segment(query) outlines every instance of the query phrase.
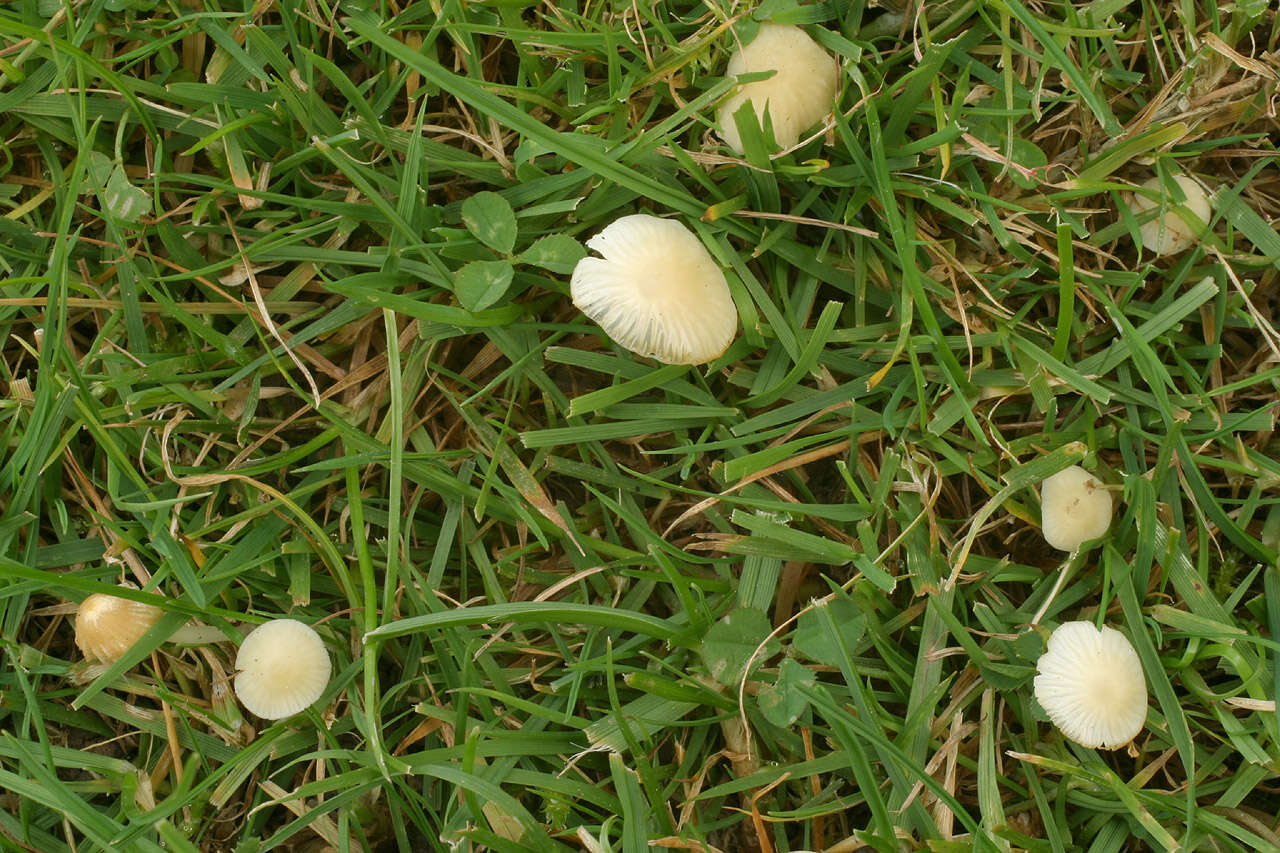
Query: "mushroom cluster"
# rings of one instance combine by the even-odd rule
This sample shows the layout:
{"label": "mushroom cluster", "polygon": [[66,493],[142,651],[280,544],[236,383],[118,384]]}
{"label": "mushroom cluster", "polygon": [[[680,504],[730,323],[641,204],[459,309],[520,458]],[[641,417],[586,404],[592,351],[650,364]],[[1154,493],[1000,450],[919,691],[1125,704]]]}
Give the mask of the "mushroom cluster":
{"label": "mushroom cluster", "polygon": [[[1128,639],[1116,629],[1083,621],[1074,621],[1061,624],[1050,636],[1045,653],[1038,660],[1033,693],[1054,724],[1068,738],[1086,747],[1113,749],[1126,745],[1140,732],[1146,717],[1147,693],[1140,659]],[[1045,479],[1041,485],[1042,529],[1045,540],[1054,548],[1075,554],[1083,544],[1107,534],[1113,511],[1111,494],[1099,480],[1079,466],[1071,466]],[[1061,569],[1056,583],[1030,623],[1037,625],[1065,581],[1070,560]]]}
{"label": "mushroom cluster", "polygon": [[[331,661],[322,639],[314,629],[294,619],[277,619],[261,624],[247,635],[239,650],[235,663],[234,692],[247,710],[264,719],[281,719],[305,709],[320,698],[331,676]],[[165,613],[160,607],[112,595],[96,593],[86,598],[78,607],[75,622],[75,643],[87,659],[107,664],[118,660],[150,630]],[[221,632],[211,627],[186,625],[172,634],[169,641],[180,643],[212,643],[226,638]]]}
{"label": "mushroom cluster", "polygon": [[[738,317],[725,276],[696,235],[680,222],[641,213],[620,217],[585,243],[600,256],[583,258],[573,269],[570,286],[572,302],[618,344],[636,353],[669,364],[703,364],[722,355],[736,336]],[[799,27],[764,22],[752,40],[732,55],[725,73],[733,78],[744,74],[771,73],[769,77],[740,85],[719,105],[718,130],[730,148],[741,154],[744,148],[734,115],[748,103],[763,126],[767,116],[775,141],[786,149],[796,144],[802,132],[830,114],[840,85],[838,62]]]}

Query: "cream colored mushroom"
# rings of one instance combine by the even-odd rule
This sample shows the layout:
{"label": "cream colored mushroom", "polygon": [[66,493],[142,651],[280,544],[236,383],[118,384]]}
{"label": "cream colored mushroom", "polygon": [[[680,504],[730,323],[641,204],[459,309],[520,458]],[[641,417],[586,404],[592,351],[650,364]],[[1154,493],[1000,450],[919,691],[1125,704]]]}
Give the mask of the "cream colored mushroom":
{"label": "cream colored mushroom", "polygon": [[[1136,216],[1158,207],[1163,207],[1161,214],[1139,225],[1140,240],[1145,248],[1158,255],[1176,254],[1193,246],[1200,238],[1213,213],[1207,193],[1199,182],[1189,176],[1179,175],[1172,178],[1186,198],[1180,203],[1168,196],[1159,178],[1152,178],[1140,185],[1144,189],[1154,190],[1160,194],[1159,200],[1140,193],[1132,193],[1129,198],[1130,211]],[[1184,206],[1199,222],[1187,218],[1176,206]]]}
{"label": "cream colored mushroom", "polygon": [[75,642],[86,658],[109,663],[119,659],[163,617],[163,610],[155,606],[101,593],[96,593],[87,597],[78,608],[75,621]]}
{"label": "cream colored mushroom", "polygon": [[1085,542],[1099,537],[1106,533],[1112,516],[1112,497],[1101,482],[1079,466],[1071,466],[1043,480],[1041,499],[1043,536],[1052,547],[1066,551],[1073,551]]}
{"label": "cream colored mushroom", "polygon": [[[87,597],[78,607],[75,620],[75,643],[87,659],[108,663],[116,661],[138,642],[164,615],[164,610],[156,606],[108,594],[94,593]],[[184,625],[169,636],[169,642],[194,644],[215,642],[226,638],[221,632],[208,626]]]}
{"label": "cream colored mushroom", "polygon": [[1131,643],[1121,632],[1106,626],[1097,629],[1091,622],[1075,621],[1062,624],[1050,635],[1046,651],[1038,660],[1034,688],[1035,697],[1064,736],[1086,747],[1114,749],[1129,743],[1142,729],[1147,714],[1147,693],[1141,662]]}
{"label": "cream colored mushroom", "polygon": [[331,662],[323,641],[315,630],[299,621],[291,619],[278,619],[261,624],[247,635],[236,656],[234,688],[237,697],[247,710],[264,719],[281,719],[302,711],[320,698],[330,678]]}
{"label": "cream colored mushroom", "polygon": [[836,60],[799,27],[766,23],[760,26],[755,38],[732,55],[725,74],[732,77],[748,73],[776,71],[770,78],[740,85],[721,105],[718,112],[720,135],[734,152],[743,153],[743,144],[733,115],[749,101],[762,127],[766,108],[772,123],[774,140],[783,148],[790,148],[797,143],[802,132],[821,122],[832,110],[838,87],[839,74]]}
{"label": "cream colored mushroom", "polygon": [[641,213],[619,218],[585,243],[602,257],[584,257],[573,270],[570,286],[572,301],[614,341],[633,352],[672,364],[701,364],[715,359],[727,349],[736,334],[738,317],[724,274],[696,236],[682,223]]}

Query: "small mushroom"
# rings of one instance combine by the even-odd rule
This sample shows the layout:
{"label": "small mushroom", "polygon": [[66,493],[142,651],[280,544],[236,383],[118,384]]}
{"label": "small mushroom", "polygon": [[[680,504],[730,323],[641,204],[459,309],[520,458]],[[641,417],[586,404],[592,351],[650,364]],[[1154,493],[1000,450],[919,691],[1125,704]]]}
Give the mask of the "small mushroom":
{"label": "small mushroom", "polygon": [[247,710],[264,719],[281,719],[302,711],[320,698],[330,678],[331,662],[322,639],[314,629],[294,619],[276,619],[258,626],[246,636],[236,657],[235,694]]}
{"label": "small mushroom", "polygon": [[1172,198],[1167,196],[1159,178],[1152,178],[1143,183],[1140,187],[1160,192],[1161,198],[1157,200],[1140,193],[1131,194],[1129,201],[1130,210],[1136,216],[1158,207],[1162,208],[1160,215],[1139,225],[1140,240],[1145,248],[1158,255],[1176,254],[1193,246],[1199,239],[1212,214],[1212,209],[1206,191],[1198,181],[1188,176],[1179,175],[1172,178],[1186,198],[1179,205],[1192,213],[1199,222],[1190,220],[1174,206],[1179,204]]}
{"label": "small mushroom", "polygon": [[[87,597],[78,607],[75,620],[75,642],[87,659],[110,663],[119,659],[160,620],[165,611],[159,607],[108,594],[94,593]],[[169,641],[175,643],[207,643],[225,639],[224,635],[216,629],[205,626],[184,625],[170,635]]]}
{"label": "small mushroom", "polygon": [[159,621],[164,612],[160,607],[101,593],[93,593],[79,605],[75,620],[75,642],[86,658],[108,663],[118,660]]}
{"label": "small mushroom", "polygon": [[772,123],[774,139],[782,148],[790,148],[797,143],[802,132],[823,120],[832,110],[838,87],[839,76],[837,61],[799,27],[766,23],[760,26],[756,37],[732,56],[726,69],[726,75],[732,77],[748,73],[776,71],[770,78],[741,85],[720,105],[717,118],[721,136],[736,153],[743,154],[743,145],[733,115],[749,101],[763,127],[766,107]]}
{"label": "small mushroom", "polygon": [[1061,624],[1050,636],[1046,651],[1038,660],[1034,688],[1035,697],[1064,736],[1088,748],[1116,749],[1130,742],[1143,728],[1147,711],[1147,693],[1141,662],[1132,644],[1121,632],[1106,626],[1098,628],[1086,620]]}
{"label": "small mushroom", "polygon": [[582,258],[573,270],[570,286],[572,301],[614,341],[633,352],[671,364],[701,364],[715,359],[729,347],[737,331],[738,316],[724,275],[698,238],[682,223],[645,214],[622,216],[587,241],[586,246],[602,256]]}
{"label": "small mushroom", "polygon": [[1096,478],[1078,466],[1071,466],[1047,478],[1042,484],[1042,529],[1045,539],[1052,547],[1065,551],[1074,551],[1084,542],[1098,538],[1107,532],[1112,514],[1112,499],[1110,493]]}

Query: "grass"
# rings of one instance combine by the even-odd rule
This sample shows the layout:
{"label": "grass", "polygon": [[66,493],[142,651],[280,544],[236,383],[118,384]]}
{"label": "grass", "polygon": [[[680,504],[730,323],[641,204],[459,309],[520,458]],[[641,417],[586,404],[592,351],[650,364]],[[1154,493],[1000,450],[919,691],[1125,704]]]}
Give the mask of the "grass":
{"label": "grass", "polygon": [[[1279,850],[1280,446],[1273,436],[1280,385],[1280,179],[1276,109],[1280,23],[1272,3],[959,0],[921,6],[769,0],[756,7],[671,3],[237,3],[220,0],[19,0],[0,9],[0,305],[3,453],[0,463],[0,847],[8,851],[769,850]],[[568,275],[591,233],[636,210],[677,217],[694,229],[727,273],[742,323],[734,345],[706,367],[659,366],[615,347],[568,300]],[[750,127],[744,158],[731,157],[711,128],[729,50],[762,19],[804,25],[842,64],[840,109],[817,137],[778,157]],[[1152,696],[1147,725],[1128,751],[1091,751],[1065,741],[1033,699],[1031,682],[1049,627],[1076,618],[1114,625],[1134,640]],[[333,656],[334,680],[309,711],[274,725],[241,712],[228,688],[237,641],[256,623],[286,614],[317,626]],[[1041,540],[1036,482],[1080,462],[1115,490],[1117,514],[1108,537],[1066,560]],[[1142,251],[1123,193],[1155,174],[1173,199],[1176,173],[1196,174],[1213,192],[1211,229],[1191,251],[1168,258]],[[170,614],[116,665],[87,664],[72,643],[74,602],[123,582]],[[163,641],[189,617],[224,629],[227,643],[185,649]],[[1041,626],[1028,626],[1062,572],[1068,573]]]}

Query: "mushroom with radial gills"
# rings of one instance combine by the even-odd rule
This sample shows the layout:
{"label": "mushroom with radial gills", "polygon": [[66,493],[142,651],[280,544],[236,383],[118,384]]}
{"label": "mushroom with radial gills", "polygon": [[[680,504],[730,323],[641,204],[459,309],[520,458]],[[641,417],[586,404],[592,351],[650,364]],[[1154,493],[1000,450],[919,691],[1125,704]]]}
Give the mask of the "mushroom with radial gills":
{"label": "mushroom with radial gills", "polygon": [[1097,628],[1090,622],[1075,621],[1061,624],[1050,636],[1046,652],[1039,658],[1034,683],[1034,695],[1054,724],[1068,738],[1088,748],[1116,749],[1130,742],[1142,730],[1147,714],[1147,693],[1142,665],[1133,646],[1124,634],[1107,626]]}
{"label": "mushroom with radial gills", "polygon": [[[1139,234],[1142,246],[1158,255],[1176,254],[1193,246],[1199,239],[1212,214],[1212,208],[1206,191],[1198,181],[1188,176],[1179,175],[1172,178],[1186,199],[1179,203],[1169,196],[1158,178],[1151,178],[1141,185],[1141,189],[1154,190],[1160,194],[1159,201],[1141,193],[1132,193],[1128,202],[1131,212],[1136,216],[1161,206],[1160,215],[1139,225]],[[1192,222],[1176,206],[1184,206],[1199,222]]]}
{"label": "mushroom with radial gills", "polygon": [[[124,655],[158,622],[165,612],[161,607],[103,593],[93,593],[78,605],[75,621],[75,643],[87,659],[108,663],[113,663]],[[222,641],[226,637],[214,627],[184,625],[168,637],[169,642],[198,644]]]}
{"label": "mushroom with radial gills", "polygon": [[755,38],[732,55],[726,70],[726,76],[735,77],[742,74],[776,71],[770,78],[744,84],[734,91],[720,106],[717,118],[721,136],[732,150],[740,154],[745,150],[733,115],[748,101],[763,127],[766,107],[772,123],[774,139],[782,148],[790,148],[797,143],[802,132],[822,121],[832,110],[839,83],[839,70],[836,60],[799,27],[766,23],[761,25]]}
{"label": "mushroom with radial gills", "polygon": [[636,353],[670,364],[701,364],[717,358],[730,346],[737,331],[738,315],[724,275],[698,238],[682,223],[645,214],[621,216],[585,243],[602,257],[584,257],[572,271],[570,289],[573,303],[620,345]]}
{"label": "mushroom with radial gills", "polygon": [[1065,551],[1074,551],[1084,542],[1100,537],[1106,533],[1112,516],[1112,497],[1101,482],[1079,466],[1071,466],[1043,480],[1041,498],[1043,535],[1050,546]]}
{"label": "mushroom with radial gills", "polygon": [[234,686],[235,694],[244,707],[255,715],[267,719],[281,719],[302,711],[320,698],[330,679],[331,661],[322,639],[314,629],[294,619],[277,619],[261,624],[247,635],[236,656]]}

